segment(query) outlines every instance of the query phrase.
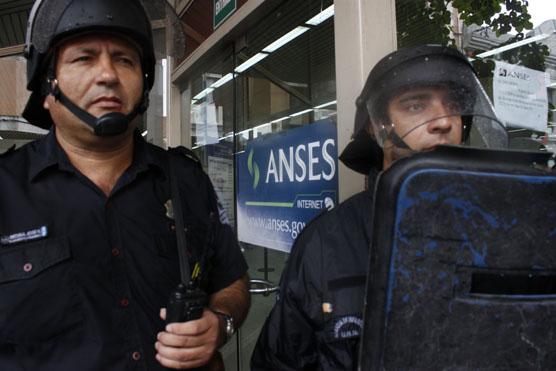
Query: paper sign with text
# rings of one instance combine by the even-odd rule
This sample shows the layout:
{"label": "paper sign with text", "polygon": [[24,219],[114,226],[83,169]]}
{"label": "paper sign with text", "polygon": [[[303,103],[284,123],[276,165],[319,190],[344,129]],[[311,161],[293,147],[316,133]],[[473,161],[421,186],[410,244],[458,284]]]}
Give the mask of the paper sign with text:
{"label": "paper sign with text", "polygon": [[547,112],[548,106],[547,87],[548,75],[544,72],[535,70],[528,68],[499,61],[496,61],[493,79],[493,99],[495,108],[497,115],[506,127],[512,127],[525,128],[542,132],[547,132]]}

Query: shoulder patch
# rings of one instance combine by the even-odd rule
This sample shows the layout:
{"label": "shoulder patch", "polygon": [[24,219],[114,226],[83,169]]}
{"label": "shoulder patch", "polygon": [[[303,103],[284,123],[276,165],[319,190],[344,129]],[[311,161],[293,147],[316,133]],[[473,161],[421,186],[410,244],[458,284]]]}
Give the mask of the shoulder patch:
{"label": "shoulder patch", "polygon": [[199,165],[201,165],[201,161],[200,160],[197,156],[192,150],[187,148],[183,146],[179,146],[177,147],[169,148],[169,152],[176,153],[189,159],[195,162]]}
{"label": "shoulder patch", "polygon": [[11,153],[15,151],[16,147],[15,143],[14,145],[13,145],[9,148],[8,149],[8,150],[3,153],[0,154],[0,157],[2,157],[6,156]]}
{"label": "shoulder patch", "polygon": [[363,328],[363,320],[358,316],[349,315],[351,316],[344,316],[336,319],[334,323],[334,331],[333,335],[335,339],[355,338],[359,337]]}
{"label": "shoulder patch", "polygon": [[346,315],[341,317],[332,318],[326,323],[325,328],[327,338],[331,341],[335,341],[349,339],[358,339],[362,333],[363,327],[363,321],[360,315]]}

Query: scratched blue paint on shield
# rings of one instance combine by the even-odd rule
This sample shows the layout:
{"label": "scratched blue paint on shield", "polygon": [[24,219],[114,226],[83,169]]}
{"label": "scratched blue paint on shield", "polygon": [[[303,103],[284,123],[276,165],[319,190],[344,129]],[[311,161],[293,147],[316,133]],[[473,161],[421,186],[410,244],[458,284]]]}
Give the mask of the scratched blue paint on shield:
{"label": "scratched blue paint on shield", "polygon": [[308,125],[282,132],[262,136],[248,142],[244,151],[237,156],[237,200],[238,236],[240,241],[288,252],[297,236],[308,222],[326,209],[334,207],[338,202],[338,190],[337,133],[335,124],[328,118]]}

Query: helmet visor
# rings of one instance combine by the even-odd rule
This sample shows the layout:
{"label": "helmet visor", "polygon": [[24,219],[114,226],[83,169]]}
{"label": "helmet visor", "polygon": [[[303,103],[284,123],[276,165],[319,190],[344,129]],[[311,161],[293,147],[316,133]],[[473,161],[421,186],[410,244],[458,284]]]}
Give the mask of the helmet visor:
{"label": "helmet visor", "polygon": [[497,118],[487,96],[469,65],[451,58],[431,58],[425,57],[420,60],[413,60],[388,74],[388,79],[383,79],[380,87],[370,93],[366,103],[373,131],[380,145],[385,149],[391,146],[417,151],[432,149],[438,145],[457,145],[461,144],[485,148],[505,148],[507,144],[507,135],[503,126]]}

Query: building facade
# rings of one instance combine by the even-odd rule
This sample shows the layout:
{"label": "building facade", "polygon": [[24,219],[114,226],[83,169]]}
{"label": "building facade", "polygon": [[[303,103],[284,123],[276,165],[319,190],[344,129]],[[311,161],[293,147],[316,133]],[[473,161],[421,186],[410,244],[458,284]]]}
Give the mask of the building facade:
{"label": "building facade", "polygon": [[[435,8],[429,1],[399,0],[174,0],[170,4],[176,15],[151,8],[157,58],[157,77],[151,96],[151,105],[139,128],[146,140],[162,147],[187,146],[196,152],[212,180],[228,218],[234,226],[250,267],[254,305],[246,322],[234,340],[222,349],[228,370],[247,370],[250,356],[263,322],[275,299],[274,292],[293,240],[313,217],[365,188],[365,178],[342,165],[336,158],[351,138],[355,113],[355,101],[371,68],[384,55],[400,47],[428,43],[451,44],[468,55],[510,136],[512,148],[556,150],[556,120],[553,116],[556,93],[556,12],[549,2],[532,19],[521,9],[501,9],[485,19],[482,25],[470,24],[469,10],[451,7]],[[29,93],[25,89],[25,61],[23,57],[26,24],[32,0],[1,0],[0,5],[0,73],[0,152],[13,145],[18,146],[45,134],[19,117]],[[501,68],[540,82],[533,89],[527,81],[521,82],[520,108],[504,105],[504,92],[494,88]],[[493,20],[514,11],[509,30]],[[543,0],[529,1],[532,16],[533,4]]]}

